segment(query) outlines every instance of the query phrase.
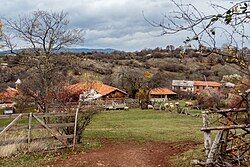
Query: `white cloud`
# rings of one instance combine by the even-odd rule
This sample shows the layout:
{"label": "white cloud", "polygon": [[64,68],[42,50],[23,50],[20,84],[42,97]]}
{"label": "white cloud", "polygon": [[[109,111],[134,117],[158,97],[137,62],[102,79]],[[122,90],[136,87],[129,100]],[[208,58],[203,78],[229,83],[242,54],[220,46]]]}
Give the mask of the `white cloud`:
{"label": "white cloud", "polygon": [[[146,17],[151,20],[160,21],[164,13],[168,14],[169,12],[173,10],[173,6],[170,0],[91,0],[17,0],[0,0],[0,17],[16,17],[20,14],[25,14],[38,9],[43,10],[49,10],[58,11],[63,10],[69,13],[70,26],[82,28],[86,31],[85,42],[85,47],[107,47],[125,50],[139,50],[144,48],[163,47],[169,44],[173,44],[180,45],[184,39],[182,35],[163,37],[154,37],[153,35],[160,35],[160,29],[155,28],[148,24],[143,18],[142,11],[144,11]],[[193,3],[204,12],[207,13],[211,12],[208,7],[212,3],[216,3],[230,5],[230,2],[223,0],[207,0],[201,1],[183,0],[182,3]]]}

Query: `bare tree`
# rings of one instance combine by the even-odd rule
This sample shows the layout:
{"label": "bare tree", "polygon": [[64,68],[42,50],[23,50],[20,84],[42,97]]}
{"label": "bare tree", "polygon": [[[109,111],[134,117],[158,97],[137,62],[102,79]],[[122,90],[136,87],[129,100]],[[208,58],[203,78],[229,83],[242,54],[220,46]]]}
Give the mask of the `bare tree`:
{"label": "bare tree", "polygon": [[[64,11],[58,12],[50,12],[38,10],[27,16],[21,16],[16,20],[9,19],[5,19],[6,23],[6,27],[10,29],[15,34],[14,37],[28,44],[30,49],[37,55],[49,55],[53,52],[57,51],[64,47],[66,47],[82,42],[83,38],[82,29],[69,29],[68,26],[69,22],[67,19],[67,15]],[[6,43],[9,48],[12,49],[14,48],[9,46],[12,43]]]}
{"label": "bare tree", "polygon": [[0,21],[0,41],[2,38],[2,34],[3,24],[1,20]]}
{"label": "bare tree", "polygon": [[124,68],[119,75],[120,79],[120,87],[121,87],[127,91],[132,98],[138,98],[140,102],[140,105],[142,109],[147,109],[147,107],[150,101],[150,89],[156,85],[154,84],[152,84],[152,75],[150,72],[146,71],[144,72],[140,70]]}
{"label": "bare tree", "polygon": [[[9,71],[2,66],[4,64],[2,64],[3,62],[1,58],[0,60],[0,64],[1,62],[0,67],[0,91],[2,91],[6,88],[5,84],[7,81],[9,77],[7,77],[9,73]],[[1,20],[0,21],[0,49],[4,47],[4,45],[2,44],[3,40],[2,42],[3,38],[3,24]]]}
{"label": "bare tree", "polygon": [[[26,96],[34,101],[42,112],[48,112],[48,105],[54,101],[55,101],[55,90],[60,90],[65,82],[67,75],[67,71],[72,64],[68,61],[59,58],[55,55],[60,49],[77,44],[83,41],[83,34],[81,29],[69,29],[68,26],[69,22],[67,19],[67,13],[63,12],[50,12],[38,10],[32,13],[31,15],[21,16],[17,19],[5,19],[5,23],[6,27],[9,31],[5,33],[4,37],[5,45],[11,52],[12,54],[16,54],[19,58],[17,63],[20,67],[22,66],[27,71],[27,75],[22,78],[23,82],[20,88],[24,96]],[[26,44],[26,48],[19,52],[15,50],[19,45],[13,43],[17,41]]]}
{"label": "bare tree", "polygon": [[[211,4],[211,14],[206,14],[192,4],[188,4],[178,3],[176,1],[172,0],[173,4],[175,5],[176,9],[168,15],[163,16],[162,22],[149,21],[147,18],[145,18],[152,26],[157,27],[162,29],[162,35],[169,35],[186,32],[185,35],[189,35],[184,41],[185,46],[189,46],[191,44],[197,47],[202,51],[205,49],[210,51],[203,54],[215,53],[220,54],[228,58],[227,61],[229,63],[233,63],[238,65],[238,70],[242,72],[245,76],[250,76],[249,57],[249,52],[245,49],[250,43],[248,31],[250,18],[250,1],[248,0],[235,3],[232,7],[228,8],[215,4]],[[223,52],[218,48],[220,44],[219,44],[218,40],[224,37],[227,42],[228,49]]]}
{"label": "bare tree", "polygon": [[138,93],[139,89],[142,87],[143,83],[143,72],[139,70],[135,69],[123,68],[119,74],[119,79],[120,77],[119,83],[122,85],[118,85],[121,87],[126,90],[131,98],[135,98],[137,93]]}
{"label": "bare tree", "polygon": [[[243,125],[237,118],[244,115],[244,121],[248,126],[250,122],[250,101],[249,97],[250,87],[249,83],[250,79],[250,59],[249,50],[245,48],[250,45],[250,41],[249,39],[250,35],[248,29],[249,29],[250,17],[250,1],[247,0],[234,3],[230,8],[226,8],[220,5],[212,4],[211,5],[215,12],[213,14],[211,9],[210,14],[206,14],[192,4],[177,3],[176,1],[172,0],[177,9],[168,16],[166,14],[162,22],[155,22],[149,21],[150,24],[156,27],[162,28],[162,35],[167,35],[185,32],[185,33],[192,34],[184,40],[184,44],[187,46],[191,44],[199,48],[202,54],[209,54],[214,53],[219,54],[225,57],[227,63],[232,63],[237,65],[237,69],[243,74],[246,80],[241,83],[245,85],[245,93],[242,94],[242,100],[236,102],[237,105],[232,108],[235,108],[245,103],[244,114],[239,115],[239,112],[225,113],[221,116],[226,118],[221,123],[225,128],[226,126]],[[213,144],[209,149],[209,154],[205,154],[207,159],[205,163],[200,163],[201,166],[249,166],[249,154],[250,150],[249,143],[249,125],[248,128],[242,128],[242,131],[238,131],[226,128],[218,132],[216,139]],[[225,38],[227,42],[225,49],[221,51],[218,47],[219,38]],[[220,110],[216,111],[219,113]]]}

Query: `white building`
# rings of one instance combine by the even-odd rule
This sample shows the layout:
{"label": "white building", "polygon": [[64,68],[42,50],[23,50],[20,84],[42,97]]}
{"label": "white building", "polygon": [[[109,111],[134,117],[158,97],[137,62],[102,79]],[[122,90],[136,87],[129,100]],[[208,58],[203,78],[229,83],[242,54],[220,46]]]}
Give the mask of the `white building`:
{"label": "white building", "polygon": [[178,80],[173,80],[172,83],[172,90],[178,91],[193,92],[194,90],[194,81]]}

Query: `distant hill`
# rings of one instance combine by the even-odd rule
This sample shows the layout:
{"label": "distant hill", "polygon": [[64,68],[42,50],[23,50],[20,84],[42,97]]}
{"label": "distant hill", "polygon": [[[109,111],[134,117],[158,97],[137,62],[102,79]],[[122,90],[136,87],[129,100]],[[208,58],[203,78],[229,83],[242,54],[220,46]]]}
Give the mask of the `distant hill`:
{"label": "distant hill", "polygon": [[[183,54],[182,50],[178,48],[171,50],[157,48],[155,49],[145,49],[141,51],[130,52],[116,51],[113,49],[97,49],[75,48],[69,48],[60,51],[58,55],[54,57],[55,62],[59,62],[62,64],[71,64],[67,67],[69,74],[71,83],[82,81],[84,75],[86,74],[94,77],[106,84],[114,86],[123,89],[126,85],[121,78],[121,76],[129,75],[128,78],[135,76],[135,81],[140,82],[142,76],[147,72],[152,73],[152,85],[171,88],[172,80],[204,80],[204,78],[209,81],[221,81],[225,75],[237,74],[242,75],[241,71],[237,70],[239,67],[229,62],[227,57],[220,54],[212,53],[208,49],[201,53],[201,52],[195,49],[189,49]],[[25,56],[21,57],[19,65],[19,57],[17,60],[15,56],[9,56],[7,60],[2,56],[0,56],[0,62],[8,63],[10,66],[5,70],[10,70],[2,75],[6,78],[2,78],[10,82],[14,79],[27,77],[32,70],[28,70],[22,65],[23,61],[26,61]],[[89,54],[81,54],[84,52],[93,52]],[[133,83],[134,78],[130,79]],[[250,50],[248,56],[250,58]],[[60,54],[61,51],[65,54]],[[101,52],[107,52],[105,53],[99,53]]]}
{"label": "distant hill", "polygon": [[[111,53],[115,51],[117,51],[117,50],[110,48],[98,49],[94,48],[90,49],[92,48],[64,48],[59,51],[57,52],[63,52],[67,53],[65,52],[72,53],[92,53],[96,52]],[[9,54],[10,54],[10,51],[8,50],[6,51],[0,51],[0,55]],[[15,52],[20,52],[25,49],[16,49]]]}
{"label": "distant hill", "polygon": [[60,52],[65,52],[80,53],[87,53],[100,52],[107,53],[111,53],[117,50],[110,48],[99,49],[93,48],[94,49],[86,48],[63,48],[65,49],[61,49]]}

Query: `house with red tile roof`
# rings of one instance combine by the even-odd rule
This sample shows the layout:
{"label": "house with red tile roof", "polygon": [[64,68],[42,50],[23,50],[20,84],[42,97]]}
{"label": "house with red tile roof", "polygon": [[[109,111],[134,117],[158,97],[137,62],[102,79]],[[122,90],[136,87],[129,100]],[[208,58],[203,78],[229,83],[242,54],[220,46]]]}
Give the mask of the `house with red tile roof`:
{"label": "house with red tile roof", "polygon": [[204,89],[208,87],[208,88],[212,88],[218,91],[219,92],[221,90],[222,84],[218,82],[212,81],[194,81],[178,80],[173,80],[172,82],[172,86],[173,90],[178,91],[190,92],[191,93],[198,94]]}
{"label": "house with red tile roof", "polygon": [[70,100],[74,102],[79,100],[79,99],[80,94],[85,101],[86,101],[98,99],[108,100],[117,99],[124,99],[127,97],[127,93],[126,92],[122,90],[105,84],[98,82],[92,82],[90,83],[79,83],[72,85],[70,85],[65,88],[65,92]]}
{"label": "house with red tile roof", "polygon": [[14,100],[19,94],[18,90],[10,87],[8,87],[8,88],[1,92],[0,93],[0,103],[10,103],[14,102]]}
{"label": "house with red tile roof", "polygon": [[151,101],[164,101],[170,99],[168,98],[172,98],[176,96],[176,93],[171,90],[167,88],[155,88],[151,90],[150,93],[150,97]]}
{"label": "house with red tile roof", "polygon": [[1,92],[0,93],[0,108],[13,107],[15,104],[15,99],[19,94],[18,90],[14,89],[15,88],[8,87],[8,88]]}
{"label": "house with red tile roof", "polygon": [[212,88],[217,91],[219,92],[222,86],[222,84],[217,82],[211,81],[194,81],[194,93],[198,93],[198,94],[203,90],[208,87],[208,88]]}

